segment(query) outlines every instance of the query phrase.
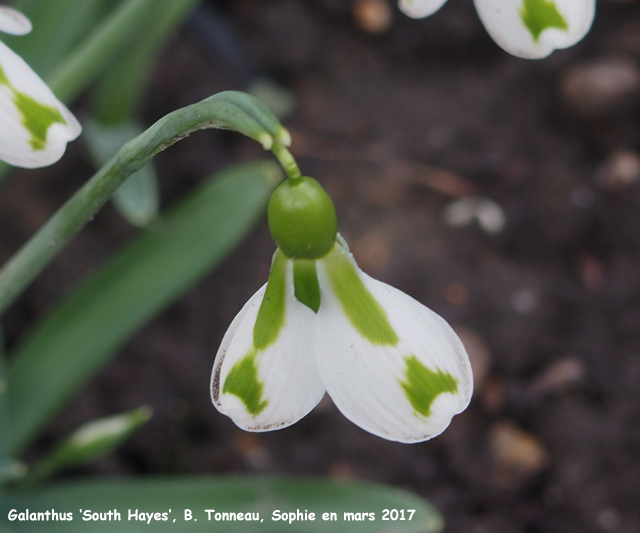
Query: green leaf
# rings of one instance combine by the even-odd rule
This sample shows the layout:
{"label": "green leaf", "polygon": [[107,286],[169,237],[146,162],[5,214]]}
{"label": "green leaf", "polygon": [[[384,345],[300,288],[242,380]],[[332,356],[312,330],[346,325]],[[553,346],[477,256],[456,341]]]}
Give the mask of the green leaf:
{"label": "green leaf", "polygon": [[160,202],[159,191],[159,187],[154,165],[150,162],[142,168],[136,172],[118,188],[112,199],[115,206],[120,214],[129,222],[133,225],[140,227],[147,226],[158,215]]}
{"label": "green leaf", "polygon": [[37,464],[19,484],[21,490],[36,485],[49,478],[61,469],[99,459],[109,454],[124,442],[138,429],[151,419],[152,411],[147,407],[142,407],[129,412],[91,421],[83,425],[62,442],[47,456]]}
{"label": "green leaf", "polygon": [[[158,182],[153,163],[149,163],[133,174],[118,188],[113,197],[114,204],[123,217],[133,225],[142,227],[147,225],[158,215],[160,202]],[[122,146],[142,132],[142,127],[131,121],[127,121],[114,125],[105,125],[95,120],[87,119],[84,125],[84,139],[87,144],[95,165],[99,168],[106,164],[119,150]]]}
{"label": "green leaf", "polygon": [[[433,505],[406,491],[381,485],[350,481],[261,477],[219,477],[215,478],[200,478],[129,480],[59,485],[39,494],[0,500],[0,524],[6,524],[21,532],[72,533],[135,533],[143,531],[192,533],[216,531],[232,533],[280,533],[284,531],[303,533],[435,533],[442,530],[443,520]],[[11,509],[33,512],[53,510],[59,513],[73,513],[73,521],[23,522],[6,520]],[[118,510],[121,521],[83,521],[80,509],[91,513]],[[215,521],[216,512],[256,513],[261,521]],[[314,513],[315,520],[280,520],[273,520],[274,511],[290,513]],[[127,518],[136,511],[147,513],[161,513],[150,523]],[[374,513],[374,520],[344,521],[346,513]],[[322,514],[336,512],[336,521],[323,520]],[[192,520],[185,520],[185,509],[190,510]],[[205,509],[213,510],[210,522]],[[397,511],[386,513],[388,520],[384,520],[384,509]]]}
{"label": "green leaf", "polygon": [[12,6],[24,14],[31,20],[33,27],[32,33],[22,36],[3,36],[2,40],[25,60],[40,76],[46,76],[59,65],[60,61],[78,41],[88,33],[104,13],[105,0],[17,0]]}
{"label": "green leaf", "polygon": [[10,434],[7,397],[8,395],[7,369],[7,363],[5,351],[3,326],[0,326],[0,483],[2,480],[2,472],[7,469],[10,462],[9,457],[9,450]]}
{"label": "green leaf", "polygon": [[19,452],[79,388],[143,325],[202,278],[238,244],[265,208],[270,192],[281,177],[278,167],[268,162],[230,168],[206,183],[112,259],[39,323],[15,351],[9,371],[9,402],[12,425],[12,451]]}
{"label": "green leaf", "polygon": [[123,0],[96,28],[71,51],[45,79],[59,99],[65,102],[71,101],[85,88],[94,81],[122,55],[144,28],[149,16],[157,7],[157,0]]}
{"label": "green leaf", "polygon": [[95,118],[104,125],[116,125],[135,119],[140,110],[142,97],[147,87],[150,74],[154,67],[158,56],[171,36],[184,21],[190,13],[202,0],[156,0],[154,9],[150,10],[138,34],[135,42],[126,54],[121,55],[113,65],[104,72],[94,93]]}

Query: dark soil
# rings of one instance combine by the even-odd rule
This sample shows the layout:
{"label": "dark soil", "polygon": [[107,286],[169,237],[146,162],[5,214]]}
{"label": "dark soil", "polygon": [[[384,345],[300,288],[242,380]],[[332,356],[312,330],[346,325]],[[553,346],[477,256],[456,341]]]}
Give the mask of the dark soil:
{"label": "dark soil", "polygon": [[[592,32],[578,45],[537,62],[510,57],[489,40],[469,0],[452,0],[435,16],[416,22],[396,12],[387,32],[375,36],[354,23],[351,0],[240,0],[213,2],[216,40],[206,43],[200,23],[191,22],[171,44],[157,67],[143,115],[148,124],[174,109],[225,89],[244,89],[255,78],[268,78],[292,92],[297,107],[285,121],[293,136],[293,150],[305,174],[316,176],[336,201],[341,231],[365,272],[403,290],[442,315],[461,332],[476,366],[476,391],[470,407],[438,439],[415,445],[394,444],[372,436],[347,421],[326,398],[310,415],[289,429],[263,434],[244,433],[211,406],[208,389],[211,366],[225,329],[246,300],[266,281],[273,249],[265,219],[219,269],[139,333],[57,418],[32,452],[33,456],[84,421],[144,405],[153,406],[154,418],[116,454],[75,474],[209,473],[252,472],[312,474],[373,480],[407,488],[433,501],[444,513],[448,532],[640,533],[640,173],[626,172],[640,152],[640,87],[616,82],[610,91],[580,81],[578,74],[597,60],[607,67],[624,59],[630,72],[640,67],[640,2],[601,2]],[[7,314],[5,326],[11,343],[78,281],[135,232],[109,207],[105,208]],[[15,173],[0,199],[4,259],[92,173],[83,145],[76,141],[60,164],[48,170]],[[263,157],[259,147],[235,134],[203,131],[158,156],[164,205],[168,205],[209,173],[228,164]],[[455,227],[445,221],[445,209],[459,197],[489,197],[503,210],[507,221],[502,231],[487,233],[475,222]]]}

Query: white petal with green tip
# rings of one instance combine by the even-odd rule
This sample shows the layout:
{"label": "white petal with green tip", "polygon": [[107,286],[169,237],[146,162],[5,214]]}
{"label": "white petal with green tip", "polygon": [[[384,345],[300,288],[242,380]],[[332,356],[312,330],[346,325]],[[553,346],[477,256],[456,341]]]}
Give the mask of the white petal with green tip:
{"label": "white petal with green tip", "polygon": [[566,48],[575,44],[583,38],[589,30],[595,15],[595,0],[474,0],[478,14],[488,32],[498,45],[511,54],[521,57],[532,59],[546,57],[555,50]]}
{"label": "white petal with green tip", "polygon": [[0,32],[2,32],[14,35],[23,35],[27,34],[31,31],[32,27],[31,23],[28,18],[18,11],[8,7],[0,6]]}
{"label": "white petal with green tip", "polygon": [[16,54],[0,41],[0,159],[13,165],[28,168],[34,168],[49,165],[60,159],[66,148],[66,144],[77,137],[81,131],[81,127],[71,112],[57,99],[49,88],[29,66]]}
{"label": "white petal with green tip", "polygon": [[[383,438],[407,443],[427,440],[441,433],[449,424],[452,417],[467,408],[472,392],[472,372],[467,354],[459,338],[442,318],[404,293],[364,274],[345,250],[337,247],[324,259],[318,261],[318,274],[322,299],[316,327],[316,353],[318,368],[328,392],[338,408],[350,420],[364,429]],[[349,294],[340,295],[340,291],[357,284],[351,277],[343,285],[332,270],[344,268],[332,262],[331,256],[335,251],[349,260],[362,284],[378,304],[396,337],[390,333],[379,336],[359,326],[358,314],[367,314],[365,299]],[[360,302],[356,305],[344,304],[354,299]]]}
{"label": "white petal with green tip", "polygon": [[228,416],[241,428],[250,431],[267,431],[286,427],[300,420],[321,400],[325,390],[315,363],[314,344],[312,340],[314,312],[294,298],[292,262],[286,259],[286,273],[284,287],[284,323],[271,343],[258,350],[255,345],[254,329],[267,286],[262,287],[249,301],[235,318],[225,336],[216,357],[211,380],[211,391],[213,403],[219,411]]}
{"label": "white petal with green tip", "polygon": [[444,4],[448,0],[399,0],[399,6],[400,10],[410,17],[415,18],[424,18],[438,11]]}

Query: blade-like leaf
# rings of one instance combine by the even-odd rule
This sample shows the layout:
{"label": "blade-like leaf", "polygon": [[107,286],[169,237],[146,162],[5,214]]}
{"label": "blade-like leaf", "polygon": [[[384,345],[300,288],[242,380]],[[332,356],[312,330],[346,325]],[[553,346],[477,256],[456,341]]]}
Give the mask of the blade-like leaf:
{"label": "blade-like leaf", "polygon": [[148,16],[157,6],[157,0],[124,0],[99,25],[63,59],[46,79],[55,94],[63,101],[71,101],[89,84],[93,81],[123,53],[143,28]]}
{"label": "blade-like leaf", "polygon": [[[133,174],[119,187],[112,199],[116,207],[123,217],[134,225],[143,227],[150,223],[158,214],[160,201],[158,181],[153,162],[149,163]],[[103,124],[95,120],[87,119],[84,126],[84,139],[87,144],[91,155],[97,168],[102,167],[115,155],[124,144],[143,132],[143,128],[130,120],[124,121],[118,124]]]}
{"label": "blade-like leaf", "polygon": [[219,178],[210,180],[111,260],[34,328],[31,334],[15,351],[9,371],[9,404],[12,423],[12,451],[19,452],[47,421],[81,385],[87,381],[132,334],[175,299],[191,287],[225,257],[244,236],[266,206],[270,192],[281,177],[278,167],[269,162],[234,167],[223,171]]}
{"label": "blade-like leaf", "polygon": [[68,467],[93,461],[102,458],[111,453],[151,418],[152,412],[149,407],[142,407],[132,411],[100,419],[93,420],[80,427],[59,444],[52,452],[38,463],[19,484],[21,490],[41,483],[59,471]]}
{"label": "blade-like leaf", "polygon": [[[278,533],[285,531],[300,533],[436,533],[442,530],[443,520],[433,505],[406,491],[384,486],[351,481],[337,481],[317,479],[296,479],[257,477],[220,477],[212,478],[128,480],[97,483],[78,483],[53,487],[43,493],[0,501],[0,522],[23,532],[70,533],[131,533],[145,531],[197,532]],[[73,513],[73,521],[23,522],[6,520],[11,509],[33,512],[54,510],[58,513]],[[259,521],[216,521],[216,512],[259,514]],[[120,521],[84,521],[80,510],[89,514],[117,510],[120,514]],[[306,515],[308,520],[273,520],[274,511]],[[144,520],[129,519],[130,513],[160,513],[147,524],[148,514]],[[357,513],[360,519],[345,520],[345,513]],[[333,513],[337,520],[323,520],[323,513]],[[191,512],[192,520],[185,520],[185,508]],[[309,520],[309,513],[314,513],[314,520]]]}
{"label": "blade-like leaf", "polygon": [[112,66],[103,73],[94,92],[94,108],[95,118],[104,125],[118,125],[123,122],[134,120],[138,117],[142,97],[148,84],[148,79],[158,56],[175,30],[182,25],[189,14],[202,0],[156,0],[154,7],[148,14],[132,47],[115,61]]}
{"label": "blade-like leaf", "polygon": [[33,25],[33,31],[27,35],[7,38],[2,40],[24,59],[41,76],[46,76],[58,66],[60,62],[73,46],[91,30],[104,12],[105,0],[19,0],[13,3],[13,7],[25,14],[31,21]]}

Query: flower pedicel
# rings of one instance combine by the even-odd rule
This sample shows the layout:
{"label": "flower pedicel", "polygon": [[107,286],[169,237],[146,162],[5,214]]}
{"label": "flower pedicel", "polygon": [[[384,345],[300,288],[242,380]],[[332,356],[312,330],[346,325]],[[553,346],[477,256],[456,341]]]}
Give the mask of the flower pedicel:
{"label": "flower pedicel", "polygon": [[224,337],[214,363],[211,381],[212,400],[217,409],[228,416],[240,427],[249,431],[267,431],[286,427],[298,421],[317,405],[326,391],[343,414],[360,427],[383,438],[407,443],[427,440],[441,433],[449,424],[453,416],[467,408],[472,392],[472,375],[468,356],[459,338],[442,318],[406,294],[368,276],[359,269],[345,242],[337,233],[336,215],[332,201],[316,180],[298,175],[287,179],[276,188],[269,202],[268,214],[270,231],[277,245],[268,281],[247,303],[233,321]]}

